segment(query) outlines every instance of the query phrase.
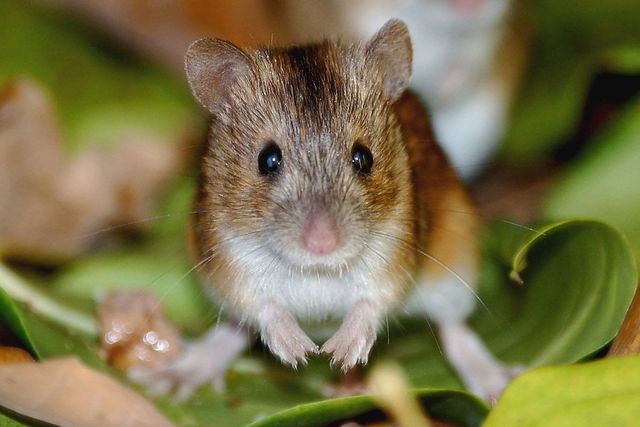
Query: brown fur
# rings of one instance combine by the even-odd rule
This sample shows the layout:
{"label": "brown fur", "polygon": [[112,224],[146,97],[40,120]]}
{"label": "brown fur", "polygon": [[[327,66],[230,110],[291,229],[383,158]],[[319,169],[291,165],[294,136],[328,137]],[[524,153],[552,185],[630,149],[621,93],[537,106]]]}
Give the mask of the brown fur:
{"label": "brown fur", "polygon": [[[341,208],[335,204],[344,197],[338,191],[328,195],[326,189],[344,189],[352,179],[359,188],[357,193],[352,188],[353,210],[366,210],[366,220],[373,223],[387,220],[394,205],[406,203],[410,200],[406,154],[402,144],[386,143],[401,139],[389,102],[385,102],[382,88],[373,91],[371,77],[360,66],[347,71],[346,58],[354,53],[335,44],[325,43],[320,45],[282,50],[260,50],[252,55],[252,72],[260,78],[240,80],[234,95],[241,108],[230,109],[213,122],[211,142],[203,161],[203,171],[197,209],[201,211],[216,211],[215,218],[199,214],[195,226],[201,260],[208,255],[208,250],[219,245],[214,233],[219,224],[233,223],[239,233],[250,232],[267,217],[285,224],[296,219],[288,217],[287,212],[303,211],[298,214],[303,217],[306,206],[299,207],[301,193],[309,191],[322,200],[301,202],[306,203],[327,203],[334,211]],[[302,182],[288,190],[291,206],[274,213],[273,205],[274,192],[280,191],[271,180],[258,174],[256,164],[257,154],[269,138],[275,140],[283,150],[285,169],[295,168]],[[355,177],[350,164],[352,145],[357,140],[362,141],[374,152],[375,172],[361,180]],[[211,269],[225,271],[228,279],[234,273],[229,270],[230,261],[222,254],[212,262]],[[360,68],[357,81],[346,78]],[[403,249],[398,254],[398,258],[410,259]],[[399,259],[394,259],[392,264],[403,264]],[[228,170],[223,171],[216,165],[224,165]],[[410,224],[410,218],[398,218]],[[224,122],[236,124],[229,127]]]}
{"label": "brown fur", "polygon": [[[389,96],[389,85],[375,61],[398,61],[394,56],[402,47],[392,46],[380,55],[372,55],[367,47],[325,43],[287,49],[264,49],[246,53],[239,50],[226,63],[247,62],[249,71],[239,74],[232,85],[218,83],[229,78],[213,72],[214,80],[204,84],[224,92],[217,97],[206,95],[205,99],[230,99],[227,104],[205,105],[215,113],[209,144],[202,161],[202,172],[196,207],[203,215],[196,216],[193,230],[200,262],[215,254],[205,268],[207,276],[213,275],[218,295],[231,300],[243,273],[236,270],[219,233],[221,227],[232,226],[237,236],[264,228],[274,228],[272,244],[283,247],[296,239],[301,219],[319,204],[338,216],[344,215],[355,223],[353,234],[393,224],[402,229],[381,282],[392,282],[392,299],[399,300],[411,284],[405,272],[416,272],[416,263],[429,267],[434,264],[419,253],[426,250],[446,264],[454,262],[467,241],[473,243],[470,224],[475,223],[472,204],[441,150],[435,143],[426,113],[413,95],[407,92],[393,105]],[[257,171],[257,155],[268,140],[274,140],[283,149],[284,174],[296,174],[295,179],[287,181],[285,177],[263,177]],[[362,141],[374,154],[374,167],[370,176],[356,177],[349,162],[354,141]],[[452,215],[450,211],[465,211],[468,215]]]}
{"label": "brown fur", "polygon": [[[468,273],[474,274],[477,251],[477,237],[479,230],[479,217],[473,202],[451,166],[445,154],[436,142],[427,113],[414,94],[407,90],[395,105],[395,111],[403,127],[405,142],[409,155],[414,191],[414,213],[415,217],[414,230],[418,248],[428,253],[456,271],[457,265],[463,264]],[[423,267],[438,274],[450,274],[436,263],[417,253]]]}

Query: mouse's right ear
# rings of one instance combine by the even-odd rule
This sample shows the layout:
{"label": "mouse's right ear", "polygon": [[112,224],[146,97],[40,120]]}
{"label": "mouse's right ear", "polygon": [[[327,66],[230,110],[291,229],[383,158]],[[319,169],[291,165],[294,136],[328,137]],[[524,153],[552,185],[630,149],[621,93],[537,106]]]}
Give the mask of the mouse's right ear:
{"label": "mouse's right ear", "polygon": [[409,85],[411,75],[412,61],[412,49],[409,31],[405,24],[401,21],[397,19],[391,19],[373,36],[366,46],[366,61],[381,74],[386,95],[392,102],[398,99]]}
{"label": "mouse's right ear", "polygon": [[231,92],[239,77],[251,72],[250,59],[245,52],[229,42],[218,39],[205,38],[196,41],[190,45],[185,56],[185,69],[188,81],[197,100],[213,114],[217,114],[224,110],[231,102]]}

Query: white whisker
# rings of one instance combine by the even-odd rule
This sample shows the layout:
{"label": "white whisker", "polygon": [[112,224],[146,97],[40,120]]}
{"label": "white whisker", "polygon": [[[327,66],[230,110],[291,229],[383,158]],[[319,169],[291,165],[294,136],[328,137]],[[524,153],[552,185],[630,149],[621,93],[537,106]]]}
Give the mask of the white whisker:
{"label": "white whisker", "polygon": [[139,225],[158,220],[176,217],[182,217],[190,215],[196,215],[204,212],[198,211],[190,211],[192,212],[175,213],[159,215],[154,216],[145,218],[138,220],[120,224],[107,227],[88,233],[82,235],[69,237],[69,239],[78,240],[85,239],[97,236],[101,234],[110,232],[136,225]]}
{"label": "white whisker", "polygon": [[437,264],[458,280],[462,284],[466,287],[469,292],[471,292],[474,297],[490,315],[491,311],[473,288],[464,278],[443,262],[433,255],[427,252],[418,246],[399,237],[387,234],[387,233],[376,231],[372,231],[372,233],[379,236],[397,241],[411,248],[421,255],[427,258]]}

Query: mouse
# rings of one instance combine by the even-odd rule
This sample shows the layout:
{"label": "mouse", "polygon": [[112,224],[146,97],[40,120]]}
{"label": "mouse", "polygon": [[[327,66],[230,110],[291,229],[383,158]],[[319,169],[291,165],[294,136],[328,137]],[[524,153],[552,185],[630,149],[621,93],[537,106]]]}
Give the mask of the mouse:
{"label": "mouse", "polygon": [[[479,299],[474,289],[479,255],[478,235],[481,224],[471,198],[435,139],[427,111],[408,87],[411,79],[412,47],[409,33],[403,21],[390,20],[366,42],[345,44],[329,40],[310,45],[244,50],[224,40],[207,38],[192,43],[185,56],[186,77],[197,101],[212,114],[211,126],[200,164],[201,168],[190,237],[203,287],[232,320],[219,322],[199,340],[187,344],[183,356],[158,371],[129,371],[129,378],[148,385],[153,394],[175,391],[177,398],[186,397],[206,381],[222,390],[228,366],[251,345],[253,333],[280,362],[295,369],[316,355],[326,355],[342,372],[366,363],[387,316],[425,316],[436,325],[442,350],[469,390],[486,399],[496,398],[511,378],[511,372],[488,349],[466,322]],[[314,342],[305,325],[338,322],[327,341]]]}

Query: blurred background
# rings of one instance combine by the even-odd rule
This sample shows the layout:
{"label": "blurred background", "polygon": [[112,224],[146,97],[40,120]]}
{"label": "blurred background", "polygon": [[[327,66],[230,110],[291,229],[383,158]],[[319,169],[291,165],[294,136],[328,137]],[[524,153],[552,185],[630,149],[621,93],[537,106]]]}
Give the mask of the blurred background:
{"label": "blurred background", "polygon": [[[409,25],[414,51],[412,87],[429,108],[436,134],[488,220],[501,218],[511,233],[489,232],[497,239],[536,231],[519,226],[569,218],[597,218],[623,231],[640,261],[640,2],[635,0],[371,0],[0,0],[0,282],[0,322],[12,325],[4,290],[34,312],[65,327],[62,331],[24,311],[18,326],[26,324],[44,357],[74,352],[99,367],[96,307],[112,291],[150,290],[160,299],[168,318],[190,337],[205,331],[218,315],[203,296],[192,268],[186,237],[196,179],[199,149],[206,139],[208,117],[191,97],[183,72],[183,55],[191,41],[205,36],[225,38],[242,47],[304,43],[331,36],[351,41],[368,39],[388,18],[401,18]],[[297,387],[278,364],[265,365],[266,353],[257,352],[235,371],[232,389],[249,402],[257,386],[256,401],[241,408],[243,420],[319,397],[322,380],[334,373],[296,375]],[[401,359],[414,384],[458,388],[462,386],[441,358],[434,341],[421,323],[417,333],[394,336],[391,357]],[[586,233],[568,253],[546,250],[557,267],[537,276],[555,292],[546,301],[564,301],[553,314],[563,315],[570,308],[591,306],[567,297],[592,295],[595,286],[580,275],[571,276],[580,286],[569,287],[563,270],[565,259],[579,259],[593,269],[572,266],[590,278],[604,259],[621,261],[619,252],[607,257],[581,249],[595,234]],[[534,329],[543,335],[565,330],[565,316],[555,324],[545,304],[536,317],[516,306],[513,318],[485,320],[491,332],[529,314],[532,325],[513,347],[542,348],[528,333]],[[482,282],[496,284],[505,295],[515,292],[504,271],[494,267],[496,254],[486,254],[489,269]],[[12,334],[0,324],[0,343],[28,343],[13,323]],[[204,391],[218,409],[235,410],[239,403]],[[621,292],[606,279],[604,305]],[[185,413],[186,420],[206,406],[197,401]],[[607,322],[607,316],[586,314],[584,322]],[[579,360],[594,351],[557,360],[563,363]],[[585,337],[593,335],[592,323],[585,323]]]}
{"label": "blurred background", "polygon": [[409,24],[415,53],[412,86],[429,106],[436,132],[460,174],[469,182],[485,214],[526,222],[537,219],[575,216],[601,218],[624,230],[635,246],[640,250],[640,194],[638,190],[640,154],[640,4],[634,0],[587,1],[435,0],[232,0],[111,0],[0,0],[0,189],[0,249],[5,257],[35,259],[51,264],[73,258],[114,233],[79,238],[111,226],[131,229],[154,214],[154,206],[177,177],[195,174],[193,165],[187,166],[206,131],[206,117],[191,99],[182,76],[183,53],[192,41],[203,36],[221,37],[244,47],[310,42],[327,36],[358,41],[370,37],[388,18],[399,17]]}

